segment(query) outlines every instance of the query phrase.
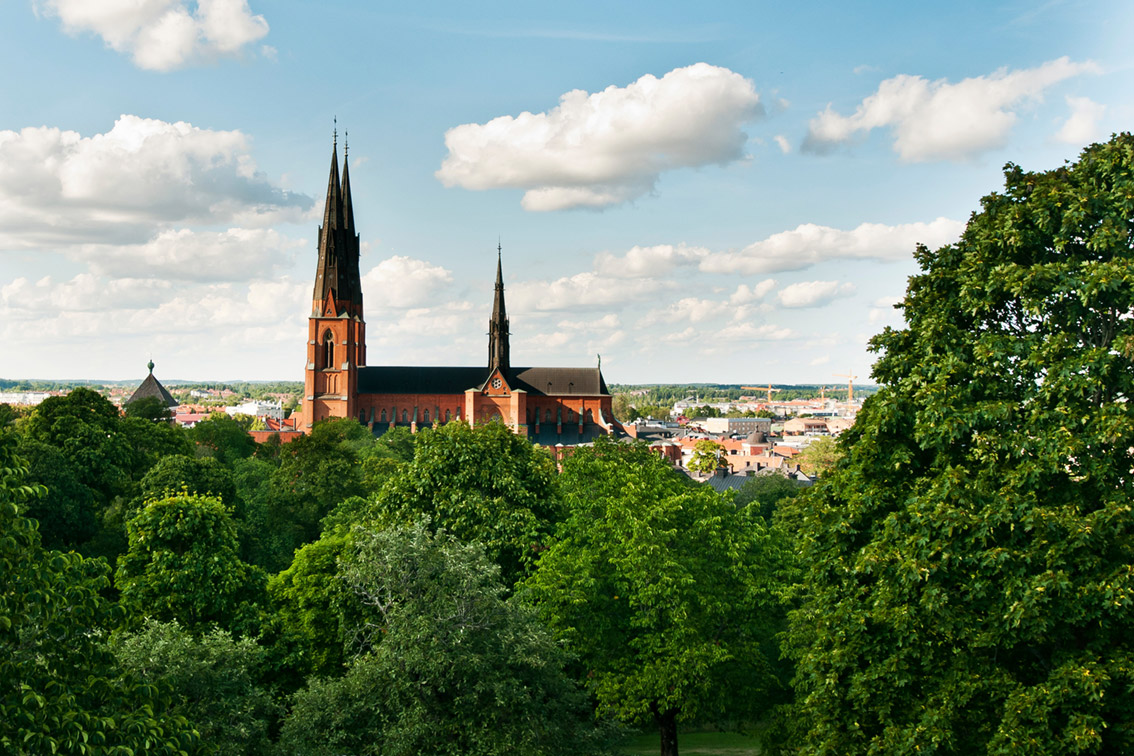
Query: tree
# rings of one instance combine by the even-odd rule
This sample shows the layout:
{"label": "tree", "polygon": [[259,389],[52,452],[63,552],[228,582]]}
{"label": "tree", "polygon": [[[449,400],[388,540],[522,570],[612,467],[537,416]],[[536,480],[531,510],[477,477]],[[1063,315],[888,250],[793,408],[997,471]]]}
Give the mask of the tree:
{"label": "tree", "polygon": [[802,754],[1114,754],[1134,752],[1134,524],[1130,498],[1134,420],[1134,221],[1134,137],[1124,134],[1086,149],[1078,163],[1039,174],[1008,165],[1004,192],[987,196],[956,244],[916,253],[922,272],[911,279],[903,305],[906,326],[877,335],[871,345],[881,356],[873,372],[881,388],[858,415],[844,461],[804,499],[790,509],[805,570],[789,645],[796,660]]}
{"label": "tree", "polygon": [[121,604],[136,618],[152,617],[164,621],[175,620],[195,631],[214,623],[224,628],[250,632],[254,630],[256,613],[262,605],[266,578],[262,571],[239,560],[236,529],[229,512],[219,500],[205,496],[181,493],[150,501],[127,525],[129,549],[119,561],[115,582],[121,593]]}
{"label": "tree", "polygon": [[842,458],[844,451],[836,439],[829,436],[822,436],[815,439],[794,459],[803,471],[813,476],[821,476],[829,472],[838,462]]}
{"label": "tree", "polygon": [[14,454],[15,439],[0,429],[0,568],[0,752],[22,756],[45,754],[81,754],[95,756],[124,753],[177,754],[196,751],[199,740],[183,718],[168,714],[162,693],[119,668],[101,640],[119,624],[123,613],[100,594],[108,587],[105,562],[42,549],[34,521],[22,515],[21,510],[43,492],[42,487],[26,483],[26,464]]}
{"label": "tree", "polygon": [[368,611],[368,622],[358,627],[357,655],[344,678],[315,679],[293,699],[292,711],[280,731],[283,752],[317,756],[345,753],[394,755],[439,754],[489,756],[509,754],[592,754],[601,749],[603,731],[592,722],[585,696],[562,671],[567,657],[528,609],[506,599],[498,568],[479,546],[464,544],[419,522],[413,526],[376,532],[355,531],[356,546],[343,561],[343,575],[348,586]]}
{"label": "tree", "polygon": [[268,721],[276,712],[271,696],[255,682],[256,665],[263,653],[254,641],[246,638],[235,640],[225,631],[217,629],[194,636],[175,621],[163,623],[148,619],[139,631],[117,634],[110,647],[121,666],[150,684],[170,691],[170,712],[191,722],[207,746],[207,753],[217,756],[256,756],[269,753]]}
{"label": "tree", "polygon": [[732,503],[738,508],[751,507],[767,522],[771,522],[774,513],[783,501],[797,495],[802,491],[800,483],[779,472],[764,472],[751,476],[737,491]]}
{"label": "tree", "polygon": [[501,566],[503,578],[509,585],[528,572],[542,544],[561,517],[561,509],[553,485],[554,464],[549,456],[499,422],[473,427],[464,423],[454,422],[419,433],[413,462],[392,476],[374,499],[373,512],[383,523],[408,525],[424,516],[462,541],[482,543],[491,559]]}
{"label": "tree", "polygon": [[721,445],[708,439],[702,439],[695,442],[692,456],[687,466],[690,471],[707,475],[712,474],[721,465],[721,456],[724,451]]}
{"label": "tree", "polygon": [[592,448],[580,448],[563,463],[560,485],[569,514],[525,586],[525,595],[580,659],[587,683],[603,711],[631,724],[650,722],[659,729],[663,756],[677,755],[677,722],[728,716],[740,719],[758,714],[783,688],[769,661],[775,654],[773,636],[782,626],[783,612],[773,594],[784,555],[762,520],[739,511],[708,487],[691,485],[643,444],[627,445],[600,438]]}
{"label": "tree", "polygon": [[256,443],[247,432],[248,428],[224,412],[214,412],[206,419],[188,430],[189,439],[198,449],[200,454],[214,457],[223,464],[230,465],[236,460],[250,457],[256,451]]}
{"label": "tree", "polygon": [[164,400],[155,396],[149,396],[124,404],[123,413],[126,417],[138,418],[158,422],[167,422],[171,420],[173,415],[170,407],[166,405]]}

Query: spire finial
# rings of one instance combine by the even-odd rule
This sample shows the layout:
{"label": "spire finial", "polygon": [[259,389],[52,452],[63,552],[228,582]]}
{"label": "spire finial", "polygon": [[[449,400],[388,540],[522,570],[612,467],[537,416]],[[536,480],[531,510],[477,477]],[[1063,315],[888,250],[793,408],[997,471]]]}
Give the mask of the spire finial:
{"label": "spire finial", "polygon": [[147,364],[148,370],[149,368],[149,373],[152,374],[155,366],[154,363],[151,358]]}
{"label": "spire finial", "polygon": [[333,117],[333,121],[334,125],[333,132],[333,148],[337,149],[337,115]]}
{"label": "spire finial", "polygon": [[349,131],[344,129],[344,161],[349,155]]}
{"label": "spire finial", "polygon": [[598,370],[602,371],[601,370],[601,354],[597,354],[596,357],[597,355]]}

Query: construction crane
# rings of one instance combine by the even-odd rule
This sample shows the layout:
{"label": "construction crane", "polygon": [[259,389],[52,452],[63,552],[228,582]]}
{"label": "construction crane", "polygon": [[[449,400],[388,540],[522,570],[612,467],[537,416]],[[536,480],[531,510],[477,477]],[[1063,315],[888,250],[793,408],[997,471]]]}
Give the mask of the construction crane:
{"label": "construction crane", "polygon": [[853,380],[858,377],[849,372],[846,374],[832,374],[836,377],[848,378],[848,397],[847,399],[848,403],[853,402]]}
{"label": "construction crane", "polygon": [[772,400],[772,393],[781,391],[783,389],[773,388],[770,383],[767,387],[761,386],[741,386],[741,390],[750,390],[767,391],[767,400],[770,404]]}

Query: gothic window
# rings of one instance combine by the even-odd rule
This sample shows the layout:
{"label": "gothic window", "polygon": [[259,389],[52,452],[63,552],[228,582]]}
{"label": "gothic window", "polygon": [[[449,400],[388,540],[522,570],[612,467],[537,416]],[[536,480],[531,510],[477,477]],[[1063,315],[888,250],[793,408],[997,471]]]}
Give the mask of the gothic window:
{"label": "gothic window", "polygon": [[386,424],[387,422],[387,414],[385,409],[381,409],[380,422]]}
{"label": "gothic window", "polygon": [[449,422],[451,418],[450,415],[450,410],[446,410],[445,413],[445,422]]}
{"label": "gothic window", "polygon": [[334,359],[334,334],[328,329],[323,336],[323,347],[324,351],[323,358],[323,369],[333,369],[335,364]]}
{"label": "gothic window", "polygon": [[404,409],[402,413],[402,422],[404,423],[408,423],[408,411]]}
{"label": "gothic window", "polygon": [[359,414],[359,422],[364,424],[366,423],[366,419],[365,409],[360,409]]}
{"label": "gothic window", "polygon": [[592,410],[588,409],[587,411],[586,409],[586,422],[588,423],[592,423],[593,421],[593,417]]}
{"label": "gothic window", "polygon": [[423,418],[423,422],[425,423],[429,423],[430,421],[430,414],[428,409],[427,409],[425,410],[424,411]]}
{"label": "gothic window", "polygon": [[547,423],[551,423],[552,421],[552,412],[550,408],[549,407],[546,411],[545,416],[545,422]]}

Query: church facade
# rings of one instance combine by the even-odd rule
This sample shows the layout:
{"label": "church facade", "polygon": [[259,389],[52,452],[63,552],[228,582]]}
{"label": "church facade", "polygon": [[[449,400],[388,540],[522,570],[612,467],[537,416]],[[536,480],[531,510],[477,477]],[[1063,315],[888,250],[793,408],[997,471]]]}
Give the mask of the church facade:
{"label": "church facade", "polygon": [[359,269],[360,246],[354,220],[348,165],[345,157],[340,180],[336,145],[333,149],[323,222],[319,230],[318,258],[307,342],[302,428],[307,433],[316,421],[329,418],[356,418],[377,433],[400,426],[415,430],[449,422],[483,423],[498,420],[538,444],[568,446],[593,440],[598,435],[624,433],[612,415],[612,400],[600,368],[548,367],[514,367],[511,362],[509,332],[499,247],[493,304],[489,324],[487,364],[473,367],[390,366],[367,364],[363,299]]}

